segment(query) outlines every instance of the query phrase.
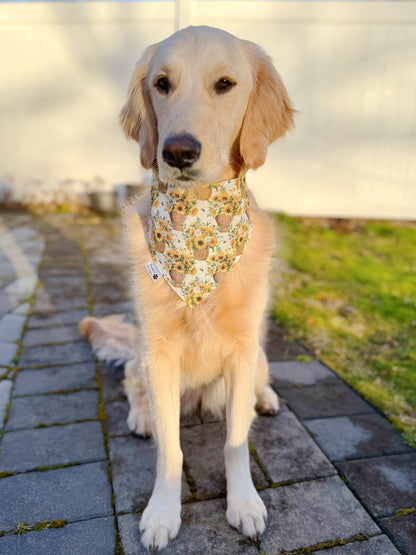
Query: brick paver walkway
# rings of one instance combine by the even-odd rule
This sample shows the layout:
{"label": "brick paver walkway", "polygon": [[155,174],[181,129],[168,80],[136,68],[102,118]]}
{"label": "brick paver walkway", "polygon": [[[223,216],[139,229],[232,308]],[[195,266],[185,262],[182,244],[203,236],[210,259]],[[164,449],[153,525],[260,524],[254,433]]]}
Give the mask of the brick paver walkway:
{"label": "brick paver walkway", "polygon": [[[97,363],[77,331],[78,320],[89,312],[97,316],[122,312],[133,318],[127,290],[128,267],[121,247],[117,221],[61,215],[39,217],[17,214],[0,216],[0,553],[26,555],[145,553],[139,541],[138,521],[153,486],[156,453],[151,441],[132,436],[126,427],[127,403],[121,387],[122,370]],[[299,344],[286,342],[280,329],[273,325],[269,337],[268,351],[276,389],[284,405],[276,418],[260,417],[254,423],[250,437],[252,475],[269,510],[269,525],[259,544],[248,540],[229,527],[225,519],[225,486],[223,452],[225,430],[223,422],[195,417],[182,421],[181,435],[184,458],[182,528],[165,552],[173,554],[233,554],[324,553],[329,555],[416,554],[416,513],[408,510],[416,506],[416,455],[378,412],[320,362],[300,363],[295,357],[305,351]]]}

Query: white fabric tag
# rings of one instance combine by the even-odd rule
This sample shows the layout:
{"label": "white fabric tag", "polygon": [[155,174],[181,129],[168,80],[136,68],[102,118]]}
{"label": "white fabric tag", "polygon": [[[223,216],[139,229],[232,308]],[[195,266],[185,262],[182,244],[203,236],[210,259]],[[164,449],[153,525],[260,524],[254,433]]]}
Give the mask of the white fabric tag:
{"label": "white fabric tag", "polygon": [[161,279],[162,275],[159,269],[155,263],[151,262],[147,264],[146,263],[145,267],[152,281],[157,281],[160,277]]}

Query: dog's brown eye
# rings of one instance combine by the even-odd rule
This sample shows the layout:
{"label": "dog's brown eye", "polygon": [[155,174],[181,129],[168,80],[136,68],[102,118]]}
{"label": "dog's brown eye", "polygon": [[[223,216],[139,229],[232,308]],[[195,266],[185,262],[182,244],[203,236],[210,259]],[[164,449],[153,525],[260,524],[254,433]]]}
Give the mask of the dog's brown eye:
{"label": "dog's brown eye", "polygon": [[217,81],[217,82],[215,86],[215,89],[218,94],[220,94],[224,93],[228,91],[233,87],[234,87],[236,83],[227,78],[222,78]]}
{"label": "dog's brown eye", "polygon": [[157,89],[161,92],[166,94],[168,93],[170,89],[170,85],[169,81],[166,77],[162,77],[157,80],[155,85]]}

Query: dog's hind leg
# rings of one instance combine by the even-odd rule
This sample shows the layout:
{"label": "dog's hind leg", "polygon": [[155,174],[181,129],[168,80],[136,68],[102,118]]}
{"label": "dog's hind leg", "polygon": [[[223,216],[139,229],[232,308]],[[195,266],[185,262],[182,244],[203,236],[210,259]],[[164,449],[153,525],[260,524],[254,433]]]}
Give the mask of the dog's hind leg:
{"label": "dog's hind leg", "polygon": [[263,502],[256,490],[251,478],[247,437],[254,414],[257,353],[257,348],[246,348],[242,345],[236,345],[234,352],[228,363],[224,373],[226,389],[227,438],[224,450],[227,482],[227,519],[230,525],[238,529],[242,534],[255,539],[264,531],[267,518],[267,512]]}
{"label": "dog's hind leg", "polygon": [[123,322],[123,315],[113,315],[100,319],[88,316],[79,323],[79,330],[81,334],[87,336],[97,357],[101,360],[117,364],[125,364],[125,378],[123,382],[125,393],[129,401],[130,407],[127,423],[131,432],[147,438],[151,435],[151,427],[149,409],[147,380],[142,355],[142,342],[140,330],[131,324]]}
{"label": "dog's hind leg", "polygon": [[130,407],[127,421],[128,429],[137,435],[144,437],[150,437],[151,433],[151,425],[148,392],[148,387],[144,364],[142,357],[138,356],[127,362],[125,368],[125,378],[123,382],[124,390],[129,402]]}
{"label": "dog's hind leg", "polygon": [[260,346],[259,351],[257,370],[255,391],[256,393],[256,409],[260,415],[276,415],[279,409],[279,400],[277,395],[269,384],[270,379],[267,359],[263,349]]}

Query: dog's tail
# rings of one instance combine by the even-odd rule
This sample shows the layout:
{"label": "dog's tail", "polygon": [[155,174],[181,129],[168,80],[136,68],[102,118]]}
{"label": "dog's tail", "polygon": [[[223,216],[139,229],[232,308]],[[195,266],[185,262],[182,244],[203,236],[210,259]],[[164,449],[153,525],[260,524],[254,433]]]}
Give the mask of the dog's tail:
{"label": "dog's tail", "polygon": [[118,365],[124,364],[136,356],[141,343],[139,330],[134,325],[124,322],[124,315],[112,315],[102,318],[98,318],[87,316],[81,320],[78,327],[80,334],[87,337],[91,344],[94,354],[101,360]]}

